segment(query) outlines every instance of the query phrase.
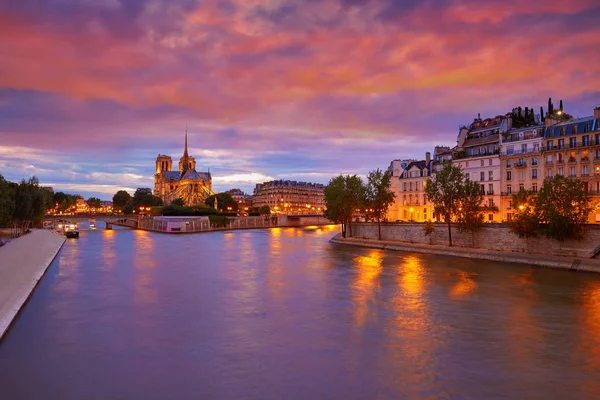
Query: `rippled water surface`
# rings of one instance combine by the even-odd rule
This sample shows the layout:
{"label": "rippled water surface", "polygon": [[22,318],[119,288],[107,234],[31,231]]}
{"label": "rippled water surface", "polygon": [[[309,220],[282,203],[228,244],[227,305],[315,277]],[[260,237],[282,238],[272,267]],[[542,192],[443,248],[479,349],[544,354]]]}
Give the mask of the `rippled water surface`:
{"label": "rippled water surface", "polygon": [[355,248],[328,243],[335,229],[310,227],[173,236],[126,230],[82,232],[79,240],[68,240],[0,347],[0,399],[491,399],[600,399],[600,276],[485,261]]}

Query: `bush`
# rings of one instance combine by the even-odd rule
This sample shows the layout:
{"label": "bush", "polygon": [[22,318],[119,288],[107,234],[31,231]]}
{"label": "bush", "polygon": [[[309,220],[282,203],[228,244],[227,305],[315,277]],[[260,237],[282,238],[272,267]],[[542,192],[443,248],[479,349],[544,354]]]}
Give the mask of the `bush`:
{"label": "bush", "polygon": [[435,229],[433,222],[430,220],[424,223],[423,230],[425,236],[429,236],[434,233]]}
{"label": "bush", "polygon": [[183,207],[174,205],[170,205],[162,208],[162,215],[167,216],[202,216],[221,215],[218,211],[213,208],[204,206],[199,206]]}
{"label": "bush", "polygon": [[229,224],[229,220],[226,216],[218,215],[210,215],[209,218],[211,226],[216,227],[225,227]]}

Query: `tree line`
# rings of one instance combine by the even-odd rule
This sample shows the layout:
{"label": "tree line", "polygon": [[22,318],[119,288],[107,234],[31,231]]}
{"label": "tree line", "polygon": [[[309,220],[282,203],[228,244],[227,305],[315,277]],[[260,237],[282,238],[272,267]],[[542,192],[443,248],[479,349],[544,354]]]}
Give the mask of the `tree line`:
{"label": "tree line", "polygon": [[352,237],[352,221],[354,216],[359,213],[370,219],[375,220],[378,225],[378,236],[381,241],[381,223],[385,218],[388,208],[394,201],[395,195],[390,189],[391,175],[389,171],[384,172],[378,169],[368,173],[366,182],[356,175],[339,175],[331,179],[324,189],[325,207],[324,215],[333,222],[342,224],[342,235]]}
{"label": "tree line", "polygon": [[18,236],[29,229],[32,225],[42,220],[45,214],[47,209],[53,206],[54,199],[51,191],[40,187],[38,179],[35,176],[17,183],[7,181],[0,173],[0,227],[10,227],[12,236]]}
{"label": "tree line", "polygon": [[[510,230],[521,237],[545,236],[559,240],[582,237],[583,228],[592,209],[591,196],[581,180],[559,176],[544,182],[539,192],[521,191],[512,197],[513,216],[508,223]],[[453,224],[460,232],[473,232],[483,226],[485,213],[499,211],[494,204],[483,204],[484,194],[479,183],[468,179],[459,167],[447,163],[425,182],[425,195],[428,201],[433,204],[433,212],[437,219],[447,224],[448,232],[448,245],[452,246],[452,228]],[[378,222],[378,237],[381,241],[381,221],[385,221],[388,209],[394,202],[395,195],[390,189],[391,174],[378,169],[369,173],[366,184],[358,175],[340,175],[330,180],[324,191],[326,207],[325,215],[333,222],[342,224],[342,235],[352,237],[352,219],[359,214]],[[424,235],[430,235],[435,231],[431,220],[424,224]]]}

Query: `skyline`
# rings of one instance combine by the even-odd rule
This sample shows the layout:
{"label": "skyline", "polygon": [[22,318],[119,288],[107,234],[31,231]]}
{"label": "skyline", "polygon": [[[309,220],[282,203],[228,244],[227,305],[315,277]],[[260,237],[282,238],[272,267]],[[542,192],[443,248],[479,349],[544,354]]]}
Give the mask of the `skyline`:
{"label": "skyline", "polygon": [[459,125],[470,123],[480,112],[482,117],[501,115],[519,106],[545,109],[548,97],[564,101],[565,111],[576,117],[591,115],[600,100],[600,42],[600,4],[593,0],[581,0],[567,4],[557,1],[490,1],[483,5],[473,1],[395,1],[387,0],[265,1],[81,1],[67,0],[51,5],[25,0],[11,5],[0,2],[0,172],[11,181],[34,175],[57,190],[109,199],[120,188],[153,187],[154,160],[159,152],[177,159],[182,155],[184,131],[188,125],[190,155],[196,158],[198,171],[211,170],[215,192],[238,187],[251,194],[254,184],[274,179],[290,179],[324,183],[339,173],[365,174],[375,168],[385,169],[393,158],[421,158],[436,145],[454,146]]}

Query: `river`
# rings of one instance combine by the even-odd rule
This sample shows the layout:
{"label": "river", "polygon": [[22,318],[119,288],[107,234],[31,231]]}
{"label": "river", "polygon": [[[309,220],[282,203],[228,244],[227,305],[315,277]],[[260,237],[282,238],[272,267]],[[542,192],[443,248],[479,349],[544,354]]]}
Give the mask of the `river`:
{"label": "river", "polygon": [[83,231],[78,240],[68,240],[0,345],[0,399],[461,399],[600,399],[600,276],[504,263],[348,247],[327,242],[337,229],[331,226],[209,233],[177,236],[129,230]]}

